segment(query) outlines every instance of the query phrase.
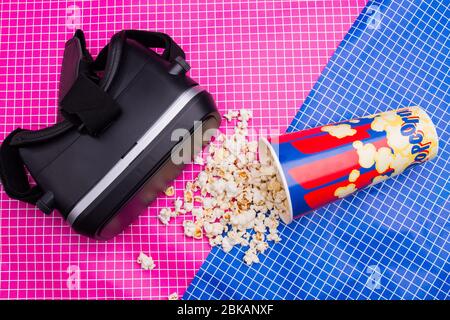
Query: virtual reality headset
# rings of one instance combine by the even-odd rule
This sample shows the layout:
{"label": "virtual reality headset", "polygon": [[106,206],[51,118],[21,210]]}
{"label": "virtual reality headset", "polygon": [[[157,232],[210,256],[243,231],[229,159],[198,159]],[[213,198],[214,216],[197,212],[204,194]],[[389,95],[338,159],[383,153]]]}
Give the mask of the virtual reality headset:
{"label": "virtual reality headset", "polygon": [[[173,161],[171,154],[189,151],[190,159],[210,140],[203,135],[208,131],[219,127],[221,119],[211,95],[185,74],[190,69],[182,49],[166,34],[134,30],[125,30],[115,34],[94,60],[87,50],[83,31],[77,30],[73,38],[66,42],[60,81],[58,102],[60,111],[59,120],[55,125],[39,130],[16,129],[7,136],[0,149],[0,176],[5,192],[12,198],[36,205],[42,212],[49,214],[56,208],[77,232],[93,238],[107,240],[118,234],[136,218],[181,172],[184,164]],[[187,136],[182,139],[173,139],[172,134],[176,129],[183,129]],[[30,185],[25,167],[35,181],[35,185]],[[151,48],[160,48],[164,51],[160,55]],[[199,140],[190,138],[197,135],[203,137]]]}

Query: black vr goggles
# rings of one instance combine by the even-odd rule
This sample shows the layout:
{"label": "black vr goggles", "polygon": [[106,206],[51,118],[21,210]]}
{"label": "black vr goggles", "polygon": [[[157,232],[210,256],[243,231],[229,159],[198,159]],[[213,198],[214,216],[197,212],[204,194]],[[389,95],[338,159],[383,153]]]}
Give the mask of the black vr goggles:
{"label": "black vr goggles", "polygon": [[[40,210],[47,214],[56,208],[77,232],[98,239],[110,239],[129,225],[182,170],[184,164],[174,162],[170,153],[190,151],[189,157],[193,157],[209,139],[186,139],[174,141],[171,136],[174,129],[184,129],[189,136],[201,134],[210,129],[219,128],[221,119],[211,95],[185,74],[190,68],[186,62],[183,50],[166,34],[154,32],[127,30],[115,34],[94,61],[87,50],[83,32],[79,29],[65,47],[59,90],[60,121],[51,127],[35,131],[18,128],[7,136],[0,149],[0,177],[5,191],[12,198],[37,205]],[[36,183],[34,187],[30,185],[26,174],[25,166]],[[165,49],[161,55],[149,48],[160,48]]]}

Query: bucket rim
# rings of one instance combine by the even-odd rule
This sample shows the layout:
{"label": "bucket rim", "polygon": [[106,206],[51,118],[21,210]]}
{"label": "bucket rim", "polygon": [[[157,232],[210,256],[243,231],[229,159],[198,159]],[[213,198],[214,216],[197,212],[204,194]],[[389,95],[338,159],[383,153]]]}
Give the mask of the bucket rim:
{"label": "bucket rim", "polygon": [[277,172],[277,176],[282,183],[284,191],[285,191],[288,202],[288,210],[286,214],[280,215],[281,220],[286,224],[292,223],[293,219],[293,210],[290,192],[289,188],[282,166],[276,153],[273,147],[269,141],[265,137],[260,137],[258,145],[258,154],[260,160],[266,158],[266,156],[270,156],[272,165],[274,165]]}

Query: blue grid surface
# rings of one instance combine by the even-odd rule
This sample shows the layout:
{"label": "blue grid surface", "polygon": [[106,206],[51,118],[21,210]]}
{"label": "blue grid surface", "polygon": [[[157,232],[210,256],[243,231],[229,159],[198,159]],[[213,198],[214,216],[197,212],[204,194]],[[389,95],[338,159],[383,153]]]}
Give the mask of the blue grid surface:
{"label": "blue grid surface", "polygon": [[417,166],[401,175],[376,186],[360,191],[355,195],[329,205],[280,228],[282,242],[270,246],[267,253],[261,257],[261,263],[247,266],[242,262],[244,250],[236,247],[227,255],[219,248],[213,249],[185,294],[183,299],[448,299],[450,290],[449,197],[450,150],[449,145],[449,92],[450,10],[447,1],[370,1],[345,37],[288,129],[293,131],[407,106],[418,105],[425,109],[435,123],[440,141],[438,157],[433,161]]}

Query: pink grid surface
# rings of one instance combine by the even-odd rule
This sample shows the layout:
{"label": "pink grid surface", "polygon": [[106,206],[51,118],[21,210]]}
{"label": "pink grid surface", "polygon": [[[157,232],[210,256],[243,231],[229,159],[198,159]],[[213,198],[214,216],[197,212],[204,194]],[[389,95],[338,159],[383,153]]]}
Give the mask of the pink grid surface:
{"label": "pink grid surface", "polygon": [[[248,108],[254,111],[253,127],[284,130],[315,82],[329,58],[365,4],[367,0],[299,1],[213,1],[201,0],[159,3],[148,1],[19,1],[3,1],[0,5],[1,28],[0,49],[0,140],[18,126],[25,128],[41,128],[55,122],[57,89],[64,42],[71,37],[76,25],[86,32],[88,47],[94,56],[116,31],[130,28],[161,31],[170,34],[186,51],[188,60],[192,67],[191,76],[212,93],[221,112],[231,109]],[[174,291],[181,296],[210,250],[207,242],[187,239],[183,236],[181,216],[168,227],[161,225],[155,216],[160,208],[172,204],[172,199],[162,196],[125,232],[109,242],[97,242],[75,234],[57,213],[46,217],[33,207],[9,199],[2,190],[0,194],[0,299],[64,299],[165,298]],[[152,271],[141,270],[134,260],[142,249],[156,260],[157,268]],[[174,184],[179,195],[186,181],[191,181],[198,171],[197,167],[189,166]],[[69,270],[79,269],[79,288],[68,286]]]}

